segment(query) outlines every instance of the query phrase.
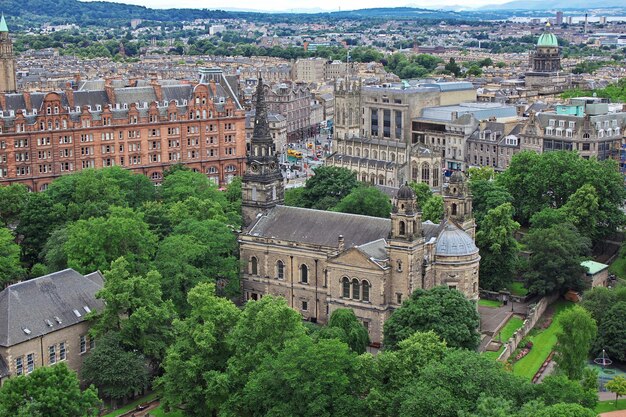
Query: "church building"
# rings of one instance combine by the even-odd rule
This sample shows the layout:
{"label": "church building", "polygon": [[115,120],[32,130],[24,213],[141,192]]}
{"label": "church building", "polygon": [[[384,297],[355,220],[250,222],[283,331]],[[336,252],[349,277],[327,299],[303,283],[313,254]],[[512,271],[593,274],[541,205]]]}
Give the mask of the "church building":
{"label": "church building", "polygon": [[242,189],[244,228],[239,237],[241,259],[244,263],[241,278],[244,301],[257,300],[268,294],[284,297],[290,306],[300,312],[305,320],[324,324],[336,308],[351,308],[367,329],[373,344],[383,344],[383,322],[418,288],[428,289],[442,284],[459,290],[469,299],[477,301],[480,255],[473,238],[475,226],[472,214],[472,199],[462,173],[455,172],[443,194],[446,211],[445,218],[438,224],[422,220],[413,190],[407,185],[400,187],[394,200],[389,218],[384,218],[283,206],[284,190],[276,151],[269,130],[264,99],[263,83],[259,81],[257,89],[257,108]]}

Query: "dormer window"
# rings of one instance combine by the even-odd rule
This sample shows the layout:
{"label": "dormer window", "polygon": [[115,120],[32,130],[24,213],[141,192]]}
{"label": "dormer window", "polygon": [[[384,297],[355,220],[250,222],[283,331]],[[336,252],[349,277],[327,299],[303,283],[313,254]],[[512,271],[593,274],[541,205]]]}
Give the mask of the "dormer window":
{"label": "dormer window", "polygon": [[76,309],[73,310],[74,315],[78,318],[82,317],[81,316],[80,312]]}

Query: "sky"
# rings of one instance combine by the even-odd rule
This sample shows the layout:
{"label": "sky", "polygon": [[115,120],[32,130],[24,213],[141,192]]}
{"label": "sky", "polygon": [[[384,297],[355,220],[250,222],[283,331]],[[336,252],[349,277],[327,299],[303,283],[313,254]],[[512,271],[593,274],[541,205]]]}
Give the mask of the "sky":
{"label": "sky", "polygon": [[501,4],[510,0],[423,0],[419,1],[411,0],[319,0],[315,1],[307,0],[276,0],[261,2],[257,0],[238,0],[231,3],[221,0],[107,0],[122,3],[140,5],[153,8],[197,8],[220,9],[243,9],[277,11],[291,11],[297,9],[321,9],[327,11],[348,10],[379,7],[397,7],[408,6],[434,9],[462,4],[464,8],[479,7],[488,4]]}

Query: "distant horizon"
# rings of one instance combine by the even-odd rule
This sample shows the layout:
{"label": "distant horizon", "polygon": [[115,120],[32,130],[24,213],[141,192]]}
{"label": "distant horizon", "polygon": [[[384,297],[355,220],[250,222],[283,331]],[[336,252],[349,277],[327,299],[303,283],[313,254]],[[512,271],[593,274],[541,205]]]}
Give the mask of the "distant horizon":
{"label": "distant horizon", "polygon": [[[320,0],[314,3],[303,0],[276,0],[271,3],[273,7],[263,7],[258,1],[250,0],[240,0],[231,7],[226,7],[222,0],[204,0],[200,2],[196,0],[105,0],[110,2],[143,6],[154,9],[209,9],[255,11],[276,12],[291,12],[295,11],[322,12],[346,11],[364,9],[405,7],[422,8],[426,9],[459,8],[471,9],[491,5],[498,5],[506,3],[511,0],[424,0],[420,1],[402,0],[389,0],[382,6],[379,0]],[[84,2],[103,1],[101,0],[79,0]]]}

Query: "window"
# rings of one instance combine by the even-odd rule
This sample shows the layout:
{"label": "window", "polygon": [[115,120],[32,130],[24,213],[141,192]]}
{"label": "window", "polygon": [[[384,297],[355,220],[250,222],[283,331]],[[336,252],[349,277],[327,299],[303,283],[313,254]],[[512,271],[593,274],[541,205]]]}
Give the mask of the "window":
{"label": "window", "polygon": [[15,361],[16,369],[16,373],[18,376],[23,374],[23,359],[22,357],[18,357]]}
{"label": "window", "polygon": [[352,299],[357,299],[357,301],[360,297],[360,283],[355,277],[352,281]]}
{"label": "window", "polygon": [[31,373],[34,369],[34,354],[32,353],[27,355],[27,373]]}
{"label": "window", "polygon": [[258,275],[258,262],[257,258],[253,256],[250,260],[250,273],[253,275]]}
{"label": "window", "polygon": [[86,348],[87,342],[86,337],[87,336],[83,335],[81,336],[80,337],[80,352],[81,354],[86,352]]}
{"label": "window", "polygon": [[56,348],[53,344],[53,346],[49,346],[49,364],[53,364],[56,363]]}
{"label": "window", "polygon": [[66,359],[66,349],[65,342],[61,342],[59,345],[59,361],[67,360]]}
{"label": "window", "polygon": [[308,267],[304,264],[302,264],[300,268],[300,282],[305,284],[308,283]]}
{"label": "window", "polygon": [[397,293],[396,295],[397,299],[397,304],[402,304],[402,295],[401,293]]}
{"label": "window", "polygon": [[276,264],[276,268],[277,278],[280,279],[284,279],[284,263],[280,260],[278,260]]}
{"label": "window", "polygon": [[349,278],[345,277],[343,277],[342,280],[342,297],[345,298],[350,298],[350,283]]}
{"label": "window", "polygon": [[362,283],[362,298],[361,296],[362,301],[369,302],[370,300],[370,286],[369,282],[364,280]]}
{"label": "window", "polygon": [[406,227],[404,221],[400,221],[399,224],[399,234],[400,236],[404,236],[406,232]]}

